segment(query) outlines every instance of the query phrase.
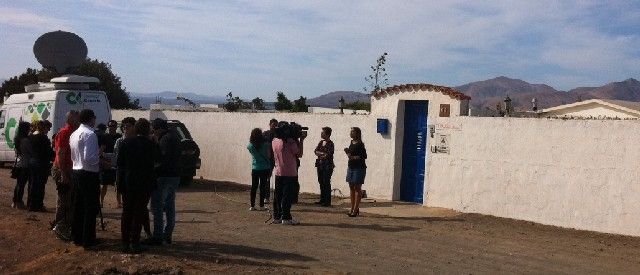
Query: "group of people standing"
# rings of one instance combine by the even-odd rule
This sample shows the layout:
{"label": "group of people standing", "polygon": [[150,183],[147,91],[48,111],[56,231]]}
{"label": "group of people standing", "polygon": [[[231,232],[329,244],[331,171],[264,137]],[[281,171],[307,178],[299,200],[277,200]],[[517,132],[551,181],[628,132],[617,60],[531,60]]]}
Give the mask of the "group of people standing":
{"label": "group of people standing", "polygon": [[[14,147],[16,154],[16,158],[12,172],[12,177],[16,179],[16,185],[14,190],[12,207],[37,212],[47,212],[44,204],[45,188],[52,162],[54,158],[54,153],[50,141],[47,136],[52,126],[51,123],[45,120],[40,120],[32,123],[24,122],[19,122],[14,139]],[[27,189],[27,203],[25,204],[23,199],[25,188]]]}
{"label": "group of people standing", "polygon": [[[44,205],[44,190],[49,174],[54,178],[58,197],[55,219],[51,224],[53,231],[58,238],[90,249],[99,243],[96,238],[96,219],[102,207],[108,185],[117,185],[118,208],[122,208],[121,228],[123,252],[142,252],[140,237],[143,226],[148,238],[143,242],[150,245],[171,244],[175,222],[175,198],[180,176],[180,141],[176,132],[168,127],[167,121],[158,118],[151,124],[147,119],[124,118],[120,126],[122,135],[116,132],[118,125],[116,121],[109,121],[107,133],[105,127],[95,130],[96,116],[91,109],[79,111],[69,111],[66,116],[66,124],[53,137],[53,146],[47,136],[52,124],[45,120],[32,123],[20,122],[15,137],[16,160],[12,174],[16,181],[12,206],[15,208],[46,212]],[[155,225],[151,231],[149,212],[147,207],[150,201]],[[28,197],[26,206],[22,199],[24,190],[28,184]]]}
{"label": "group of people standing", "polygon": [[[275,173],[275,183],[273,205],[273,223],[292,225],[299,224],[291,215],[291,205],[297,201],[299,189],[299,179],[298,170],[300,166],[300,159],[303,155],[305,135],[292,137],[287,131],[291,131],[288,123],[272,119],[269,124],[270,129],[264,132],[259,128],[252,129],[247,148],[252,157],[252,184],[250,194],[250,211],[267,210],[265,206],[270,193],[270,177]],[[362,140],[361,130],[357,127],[353,127],[350,132],[351,142],[344,150],[348,160],[348,164],[346,180],[350,188],[351,209],[348,214],[349,217],[357,217],[359,213],[359,207],[362,196],[362,188],[366,174],[366,149]],[[313,151],[316,156],[315,164],[320,191],[320,199],[316,204],[325,207],[331,207],[331,180],[335,166],[334,161],[335,146],[331,139],[332,129],[328,127],[323,127],[320,135],[321,139]],[[256,194],[259,189],[259,206],[255,207]]]}

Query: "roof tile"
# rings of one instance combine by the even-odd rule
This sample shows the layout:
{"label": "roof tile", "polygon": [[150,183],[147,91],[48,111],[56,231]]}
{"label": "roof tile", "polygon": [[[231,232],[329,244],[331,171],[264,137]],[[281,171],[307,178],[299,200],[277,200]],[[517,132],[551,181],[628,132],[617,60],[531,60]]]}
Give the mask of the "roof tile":
{"label": "roof tile", "polygon": [[428,91],[436,91],[454,98],[461,100],[470,100],[471,97],[460,92],[452,88],[443,86],[434,85],[430,84],[421,83],[419,84],[410,84],[396,85],[382,89],[372,94],[374,97],[379,98],[385,94],[397,93],[409,91],[421,91],[419,90]]}

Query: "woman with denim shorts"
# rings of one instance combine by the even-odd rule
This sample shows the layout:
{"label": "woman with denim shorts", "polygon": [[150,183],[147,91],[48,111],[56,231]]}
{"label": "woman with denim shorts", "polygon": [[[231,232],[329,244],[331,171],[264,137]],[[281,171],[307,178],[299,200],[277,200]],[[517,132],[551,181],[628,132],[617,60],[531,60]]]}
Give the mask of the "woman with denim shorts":
{"label": "woman with denim shorts", "polygon": [[350,188],[351,210],[348,215],[350,217],[357,217],[359,214],[359,206],[362,195],[361,187],[364,182],[366,174],[366,165],[365,161],[367,157],[366,149],[362,141],[360,128],[356,127],[352,127],[350,133],[351,140],[349,147],[344,149],[344,150],[348,157],[348,168],[346,178],[346,180],[349,184]]}

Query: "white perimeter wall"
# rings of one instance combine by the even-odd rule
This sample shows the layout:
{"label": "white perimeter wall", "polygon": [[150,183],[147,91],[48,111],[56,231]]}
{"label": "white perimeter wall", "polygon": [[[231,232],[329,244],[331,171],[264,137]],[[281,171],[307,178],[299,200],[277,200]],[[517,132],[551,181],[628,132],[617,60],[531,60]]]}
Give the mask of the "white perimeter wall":
{"label": "white perimeter wall", "polygon": [[525,220],[565,227],[640,236],[640,140],[640,121],[551,120],[545,119],[459,117],[435,119],[437,133],[450,133],[450,154],[429,153],[425,193],[426,205],[450,208],[464,212],[472,212]]}
{"label": "white perimeter wall", "polygon": [[[449,134],[450,153],[426,153],[425,205],[449,208],[465,212],[486,214],[579,229],[640,236],[640,121],[555,120],[547,119],[458,117],[446,118],[429,117],[428,124],[436,127],[436,134]],[[204,178],[250,184],[251,159],[246,147],[251,129],[257,126],[265,129],[270,118],[297,122],[310,127],[300,170],[301,191],[318,193],[313,151],[319,139],[321,126],[333,127],[333,139],[336,145],[336,167],[331,184],[346,194],[349,188],[344,180],[347,162],[341,149],[349,144],[349,127],[361,127],[369,157],[366,183],[364,187],[371,196],[386,199],[396,199],[401,170],[403,100],[412,100],[411,95],[405,95],[395,100],[390,100],[371,115],[232,113],[154,112],[151,118],[160,117],[180,120],[186,124],[201,149],[202,168],[197,173]],[[389,118],[391,122],[391,134],[382,135],[376,133],[375,118]],[[149,117],[148,111],[114,111],[113,117],[119,119],[131,115],[135,117]],[[447,99],[430,98],[430,112],[435,111],[433,106]],[[429,145],[435,145],[436,138],[428,138]]]}
{"label": "white perimeter wall", "polygon": [[150,116],[148,111],[113,110],[113,119],[121,119],[128,116],[151,118],[177,119],[184,123],[201,149],[202,167],[196,174],[207,179],[236,182],[251,185],[251,157],[246,148],[248,144],[251,130],[257,127],[267,131],[270,118],[274,118],[280,121],[294,121],[309,128],[309,137],[305,140],[304,153],[299,171],[300,177],[301,191],[318,193],[319,189],[317,181],[314,150],[320,139],[321,128],[327,126],[332,128],[332,139],[335,145],[334,161],[336,166],[332,179],[332,188],[339,188],[343,194],[348,195],[349,189],[346,180],[347,159],[342,149],[349,146],[350,139],[349,134],[351,126],[362,128],[363,139],[369,155],[366,182],[364,188],[369,195],[381,198],[391,199],[393,184],[393,169],[387,166],[394,163],[389,149],[394,145],[390,139],[376,133],[376,121],[369,115],[312,114],[304,113],[246,113],[153,111]]}

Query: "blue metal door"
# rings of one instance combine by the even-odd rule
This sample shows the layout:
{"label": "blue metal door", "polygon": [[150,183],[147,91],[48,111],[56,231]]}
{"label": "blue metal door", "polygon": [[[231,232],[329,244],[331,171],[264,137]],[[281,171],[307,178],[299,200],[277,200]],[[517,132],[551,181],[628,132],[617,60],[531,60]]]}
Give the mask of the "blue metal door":
{"label": "blue metal door", "polygon": [[405,101],[404,128],[403,154],[402,163],[402,175],[400,189],[401,200],[419,203],[423,203],[424,184],[425,174],[425,163],[427,148],[426,149],[427,129],[427,111],[428,101]]}

